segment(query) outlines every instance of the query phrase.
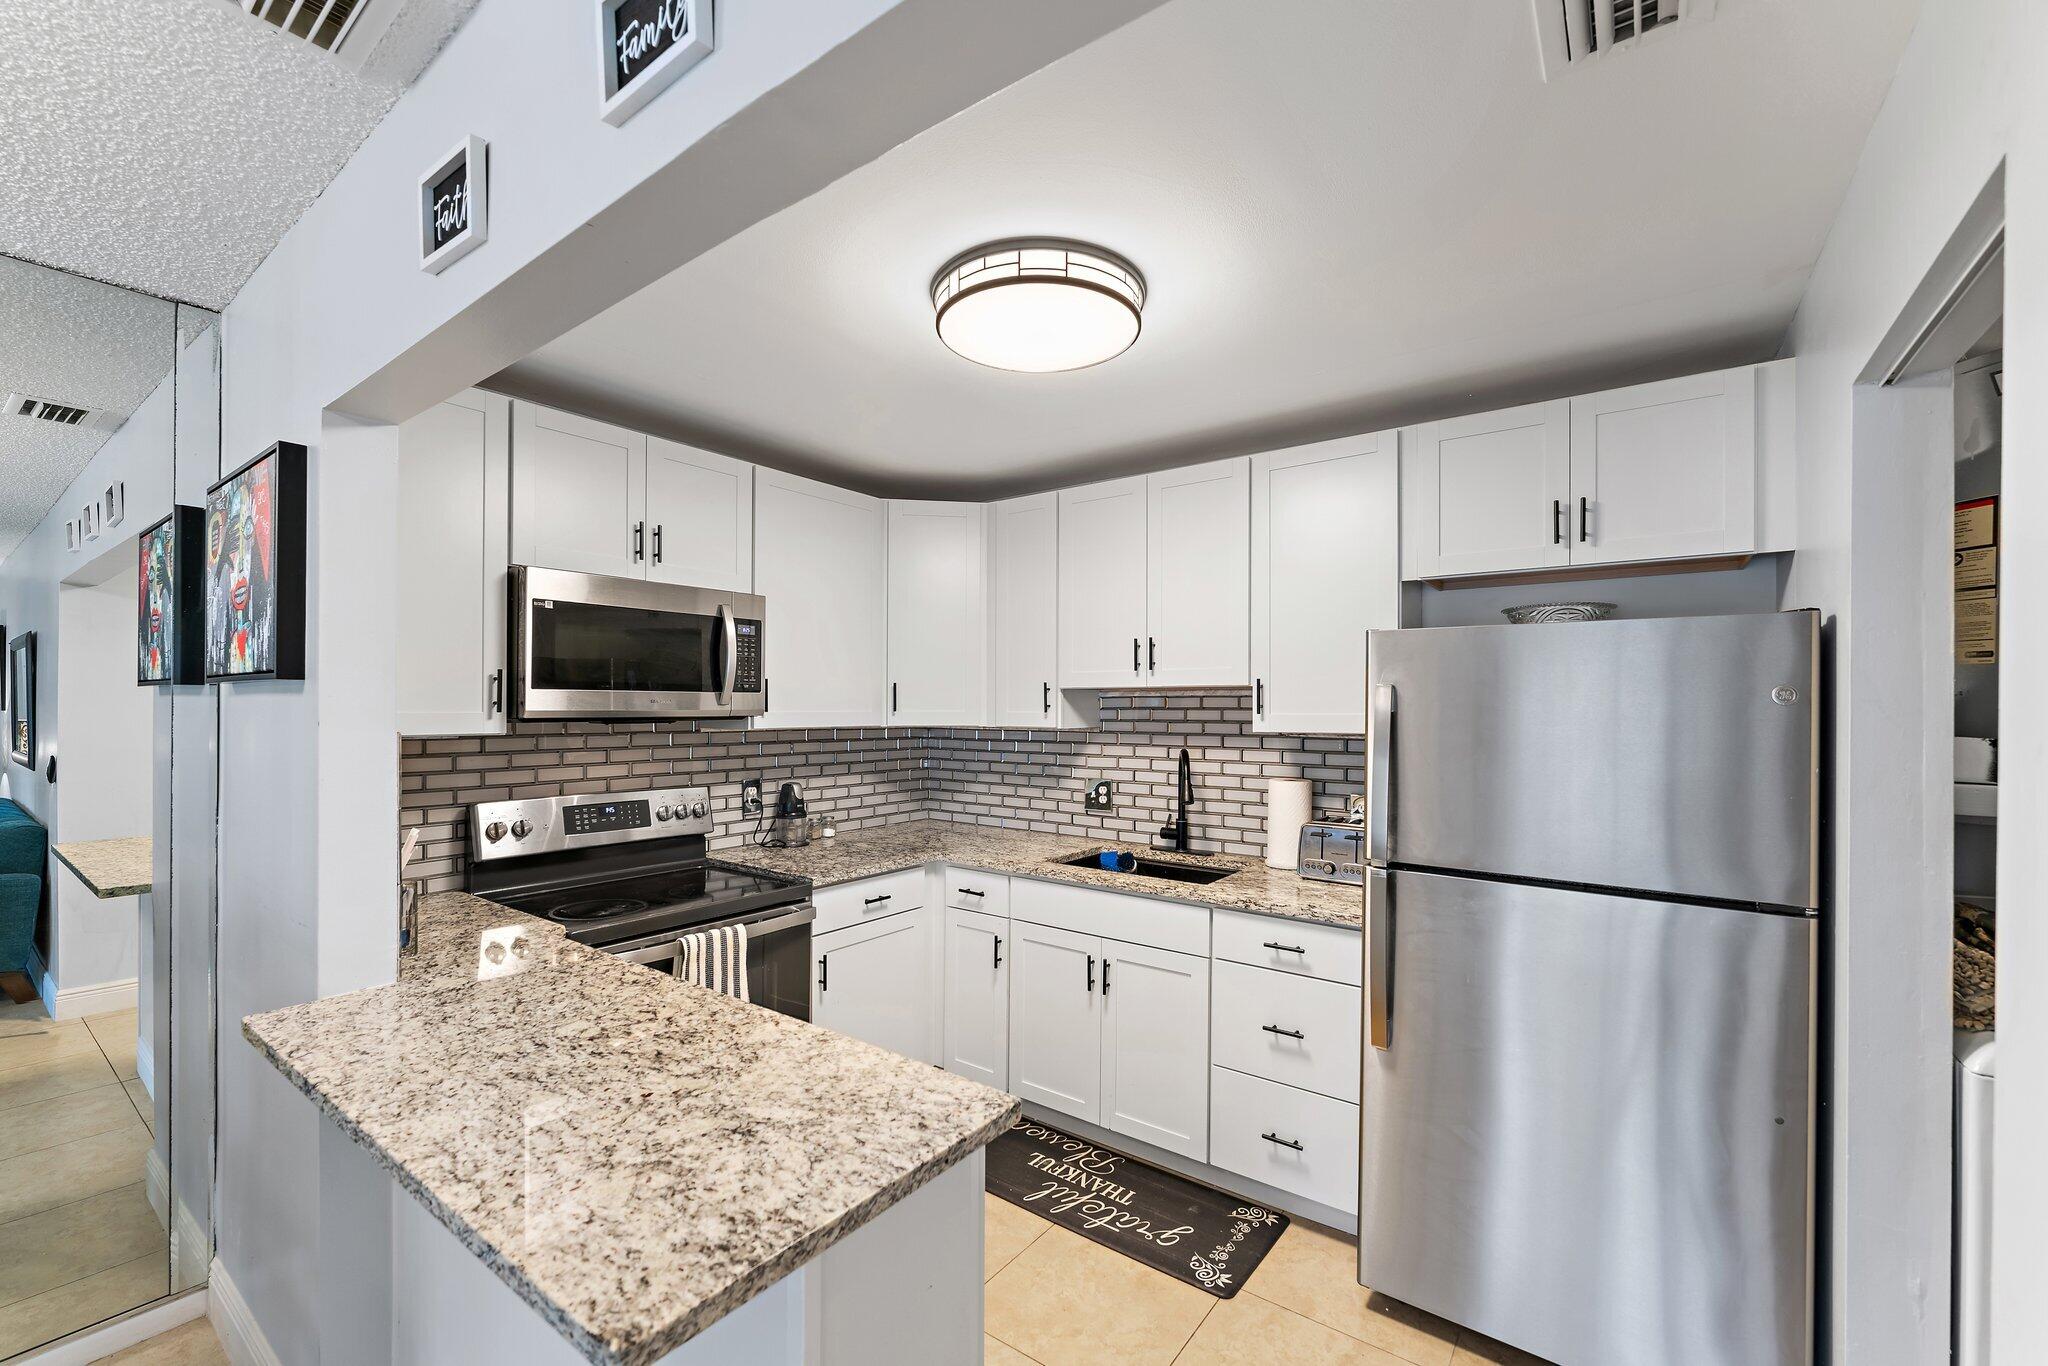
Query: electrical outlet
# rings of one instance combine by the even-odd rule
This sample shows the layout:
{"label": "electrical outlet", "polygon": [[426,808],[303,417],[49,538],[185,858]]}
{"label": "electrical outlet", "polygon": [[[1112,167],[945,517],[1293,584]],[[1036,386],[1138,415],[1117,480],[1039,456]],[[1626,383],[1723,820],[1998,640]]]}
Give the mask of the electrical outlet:
{"label": "electrical outlet", "polygon": [[1090,813],[1113,813],[1116,809],[1114,785],[1110,779],[1097,779],[1087,788],[1084,799],[1084,809]]}
{"label": "electrical outlet", "polygon": [[740,812],[741,816],[759,816],[763,810],[762,790],[762,781],[757,777],[744,779],[741,785],[741,797]]}

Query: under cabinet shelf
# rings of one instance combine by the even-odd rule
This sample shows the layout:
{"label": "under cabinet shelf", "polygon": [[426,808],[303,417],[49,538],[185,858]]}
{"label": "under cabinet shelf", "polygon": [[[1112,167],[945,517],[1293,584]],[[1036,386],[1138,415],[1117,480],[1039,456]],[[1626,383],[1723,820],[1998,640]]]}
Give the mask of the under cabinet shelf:
{"label": "under cabinet shelf", "polygon": [[1954,782],[1954,811],[1957,820],[1980,823],[1995,823],[1997,816],[1998,792],[1996,783]]}

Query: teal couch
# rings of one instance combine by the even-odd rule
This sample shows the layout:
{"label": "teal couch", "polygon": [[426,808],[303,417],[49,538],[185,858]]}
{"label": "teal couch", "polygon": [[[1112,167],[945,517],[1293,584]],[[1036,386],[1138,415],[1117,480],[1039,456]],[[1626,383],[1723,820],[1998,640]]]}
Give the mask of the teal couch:
{"label": "teal couch", "polygon": [[26,972],[40,908],[47,860],[47,833],[43,825],[11,799],[0,799],[0,973]]}

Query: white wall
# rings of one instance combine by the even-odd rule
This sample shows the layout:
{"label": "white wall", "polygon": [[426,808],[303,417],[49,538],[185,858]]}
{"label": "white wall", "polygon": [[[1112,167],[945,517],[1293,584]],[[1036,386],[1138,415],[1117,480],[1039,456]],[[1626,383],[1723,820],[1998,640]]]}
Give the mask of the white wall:
{"label": "white wall", "polygon": [[[2037,67],[2048,46],[2048,9],[2022,0],[1932,0],[1924,10],[1785,346],[1799,358],[1800,546],[1783,593],[1787,606],[1819,606],[1832,616],[1836,798],[1831,840],[1834,1076],[1827,1175],[1825,1306],[1831,1361],[1913,1365],[1946,1359],[1949,1124],[1945,867],[1940,867],[1942,758],[1926,744],[1927,707],[1946,722],[1947,698],[1928,696],[1929,652],[1943,650],[1944,588],[1926,560],[1943,552],[1929,519],[1942,514],[1912,424],[1932,443],[1939,416],[1910,394],[1855,394],[1855,383],[1981,191],[2006,160],[2009,262],[2035,262],[2008,273],[2007,436],[2016,451],[2041,425],[2048,274],[2038,263],[2048,251],[2048,130]],[[2001,1363],[2048,1360],[2048,1321],[2033,1302],[2048,1261],[2037,1233],[2048,1212],[2048,1185],[2034,1160],[2048,1136],[2048,923],[2039,904],[2048,871],[2041,840],[2006,840],[2001,849],[1998,1297],[1994,1338]],[[2002,564],[2012,602],[2036,604],[2032,613],[2006,608],[2005,697],[2048,697],[2038,604],[2048,600],[2048,502],[2039,462],[2014,461],[2007,478]],[[2043,829],[2044,723],[2038,708],[2008,707],[2001,753],[2002,823]]]}
{"label": "white wall", "polygon": [[[339,1236],[336,1221],[378,1219],[345,1189],[323,1190],[315,1111],[239,1038],[238,1019],[252,1012],[388,980],[394,969],[396,778],[393,610],[399,590],[388,549],[396,527],[395,443],[389,429],[322,415],[330,406],[388,424],[477,381],[745,227],[1158,2],[1154,0],[1055,0],[1034,6],[1027,26],[1003,0],[790,0],[721,9],[719,51],[619,130],[598,120],[590,7],[545,0],[498,0],[474,14],[246,286],[223,317],[223,462],[232,467],[281,438],[312,448],[308,682],[245,683],[219,689],[219,1257],[281,1356],[291,1362],[320,1360],[321,1245]],[[489,242],[442,276],[422,275],[408,206],[417,175],[465,133],[490,140],[491,216]],[[188,767],[181,717],[173,766]]]}

